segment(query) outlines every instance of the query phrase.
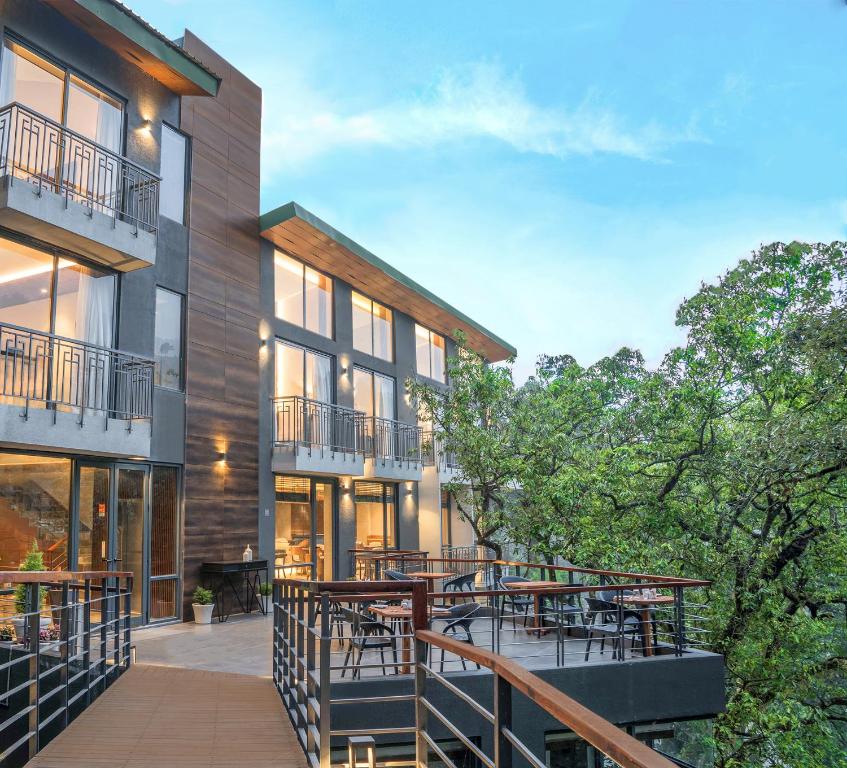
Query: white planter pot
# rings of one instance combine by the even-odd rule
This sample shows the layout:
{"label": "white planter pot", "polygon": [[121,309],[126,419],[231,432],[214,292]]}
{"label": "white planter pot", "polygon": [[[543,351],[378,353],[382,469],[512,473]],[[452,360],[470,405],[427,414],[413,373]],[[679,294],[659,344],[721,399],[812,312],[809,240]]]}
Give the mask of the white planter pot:
{"label": "white planter pot", "polygon": [[[20,643],[24,642],[25,638],[27,620],[23,618],[16,618],[11,621],[14,627],[17,640]],[[51,619],[47,617],[40,617],[40,629],[46,629],[53,623]]]}
{"label": "white planter pot", "polygon": [[260,594],[260,598],[263,610],[267,615],[272,609],[271,596],[261,596]]}
{"label": "white planter pot", "polygon": [[201,604],[192,604],[194,615],[194,621],[198,624],[211,624],[212,620],[212,614],[215,606],[212,604],[205,605]]}

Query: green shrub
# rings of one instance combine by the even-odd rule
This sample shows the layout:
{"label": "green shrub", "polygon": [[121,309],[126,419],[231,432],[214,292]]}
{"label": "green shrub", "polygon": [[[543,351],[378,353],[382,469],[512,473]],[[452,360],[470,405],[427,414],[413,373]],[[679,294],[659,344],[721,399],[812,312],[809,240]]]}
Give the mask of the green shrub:
{"label": "green shrub", "polygon": [[[33,540],[32,547],[25,557],[19,568],[20,571],[25,571],[29,572],[45,570],[43,553],[38,548],[37,541]],[[14,595],[15,611],[20,614],[26,613],[27,607],[27,584],[20,584],[16,586]],[[41,605],[47,597],[48,591],[46,587],[40,587],[40,605],[36,608],[40,609]]]}
{"label": "green shrub", "polygon": [[210,590],[199,586],[194,590],[193,599],[194,604],[207,605],[214,603],[214,593]]}
{"label": "green shrub", "polygon": [[258,591],[261,596],[268,597],[272,595],[273,589],[273,585],[270,583],[260,583]]}

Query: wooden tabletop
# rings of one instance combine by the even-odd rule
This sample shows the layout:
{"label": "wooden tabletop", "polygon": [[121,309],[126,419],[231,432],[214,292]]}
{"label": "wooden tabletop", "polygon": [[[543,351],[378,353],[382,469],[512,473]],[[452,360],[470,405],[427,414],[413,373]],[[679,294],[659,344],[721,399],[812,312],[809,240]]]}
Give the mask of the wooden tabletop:
{"label": "wooden tabletop", "polygon": [[532,581],[508,582],[502,584],[508,589],[524,589],[533,588],[556,587],[566,587],[570,585],[554,581],[537,580]]}
{"label": "wooden tabletop", "polygon": [[[369,605],[368,610],[373,613],[384,618],[401,619],[412,618],[412,609],[397,605],[391,605],[381,606]],[[439,615],[450,615],[450,609],[440,607],[430,606],[429,611],[430,615],[438,616]]]}
{"label": "wooden tabletop", "polygon": [[[655,597],[646,597],[639,595],[623,595],[622,602],[627,605],[641,606],[660,605],[674,604],[674,597],[667,595],[658,595]],[[612,602],[616,602],[622,599],[616,597]]]}
{"label": "wooden tabletop", "polygon": [[434,580],[449,578],[457,574],[447,572],[409,572],[404,575],[414,578]]}

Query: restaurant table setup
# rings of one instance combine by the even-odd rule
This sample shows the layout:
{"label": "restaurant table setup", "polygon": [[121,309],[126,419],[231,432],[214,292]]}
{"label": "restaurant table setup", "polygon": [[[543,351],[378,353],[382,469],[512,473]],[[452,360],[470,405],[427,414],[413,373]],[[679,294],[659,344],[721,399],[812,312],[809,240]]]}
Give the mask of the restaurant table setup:
{"label": "restaurant table setup", "polygon": [[[375,603],[368,606],[368,610],[373,614],[383,619],[400,624],[401,629],[402,673],[407,675],[411,670],[411,645],[412,625],[412,607],[410,601],[404,601],[400,604],[385,604]],[[429,606],[429,618],[436,618],[450,615],[450,609],[436,606]]]}
{"label": "restaurant table setup", "polygon": [[643,635],[644,647],[643,652],[645,656],[653,656],[655,648],[651,610],[657,607],[673,605],[675,601],[674,596],[658,594],[657,589],[643,589],[615,598],[614,602],[619,602],[624,606],[637,609],[640,614]]}

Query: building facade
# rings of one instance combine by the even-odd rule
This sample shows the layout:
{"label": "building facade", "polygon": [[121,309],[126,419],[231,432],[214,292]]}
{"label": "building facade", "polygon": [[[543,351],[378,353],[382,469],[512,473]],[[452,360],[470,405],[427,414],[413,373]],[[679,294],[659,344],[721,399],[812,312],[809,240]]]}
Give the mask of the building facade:
{"label": "building facade", "polygon": [[189,617],[188,603],[204,561],[238,560],[247,545],[276,565],[314,561],[323,578],[350,576],[353,549],[404,548],[438,553],[443,545],[472,543],[441,490],[452,469],[419,423],[404,386],[410,376],[444,387],[452,332],[459,328],[490,361],[504,359],[514,349],[295,203],[258,215],[262,90],[191,33],[173,43],[114,0],[2,0],[0,78],[0,570],[15,569],[34,545],[52,569],[128,569],[136,574],[133,607],[138,624]]}

